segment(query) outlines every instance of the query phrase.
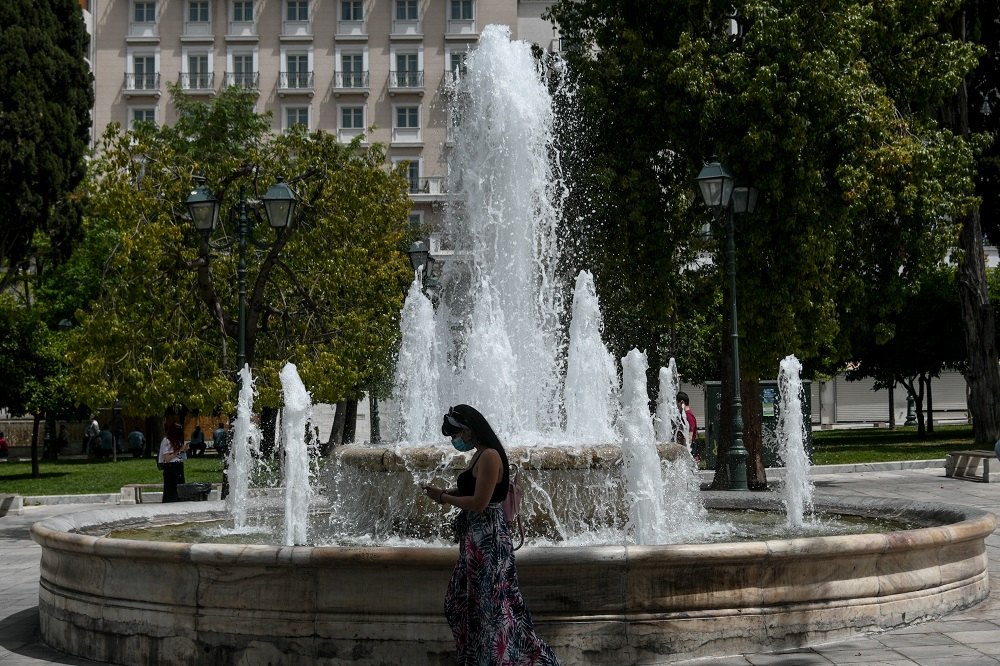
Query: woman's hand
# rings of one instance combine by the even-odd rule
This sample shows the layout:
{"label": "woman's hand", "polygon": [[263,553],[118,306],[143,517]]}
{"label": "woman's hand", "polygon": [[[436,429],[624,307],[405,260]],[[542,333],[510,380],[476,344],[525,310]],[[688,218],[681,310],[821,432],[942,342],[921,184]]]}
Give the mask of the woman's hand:
{"label": "woman's hand", "polygon": [[429,498],[434,501],[438,503],[442,503],[442,497],[445,493],[445,490],[436,488],[430,485],[424,485],[423,488]]}

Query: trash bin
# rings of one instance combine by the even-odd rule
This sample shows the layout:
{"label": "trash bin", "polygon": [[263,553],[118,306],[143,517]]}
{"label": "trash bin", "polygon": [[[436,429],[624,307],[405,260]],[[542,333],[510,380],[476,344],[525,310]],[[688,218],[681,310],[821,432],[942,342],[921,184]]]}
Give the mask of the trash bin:
{"label": "trash bin", "polygon": [[[780,397],[776,380],[760,380],[759,385],[760,395],[756,404],[761,417],[764,461],[765,467],[777,467],[781,465],[777,450],[777,422],[779,413]],[[719,434],[721,427],[720,419],[721,405],[721,384],[717,382],[707,382],[705,387],[706,397],[706,443],[704,456],[709,469],[715,469]],[[803,389],[802,404],[803,419],[807,425],[805,445],[808,457],[812,459],[811,404],[811,380],[802,380]],[[755,404],[744,396],[742,407],[744,412]]]}
{"label": "trash bin", "polygon": [[177,488],[179,501],[207,501],[212,488],[212,484],[205,482],[197,482],[195,483],[178,484]]}

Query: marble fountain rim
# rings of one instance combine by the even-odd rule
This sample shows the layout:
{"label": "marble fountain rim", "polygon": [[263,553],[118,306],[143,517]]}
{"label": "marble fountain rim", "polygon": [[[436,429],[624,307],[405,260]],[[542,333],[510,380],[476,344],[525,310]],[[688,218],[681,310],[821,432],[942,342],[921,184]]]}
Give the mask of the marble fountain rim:
{"label": "marble fountain rim", "polygon": [[[681,558],[739,559],[749,556],[807,554],[811,556],[869,552],[880,553],[897,548],[916,549],[986,537],[996,529],[998,517],[986,510],[966,505],[869,497],[853,499],[817,497],[815,503],[816,511],[915,523],[911,529],[888,532],[700,544],[677,544],[642,546],[623,544],[580,546],[525,547],[517,556],[519,562],[547,562],[561,559],[560,555],[591,553],[598,557],[618,552],[669,555]],[[127,551],[130,556],[173,559],[181,553],[189,561],[217,561],[228,556],[239,561],[261,560],[276,565],[296,566],[311,563],[305,551],[313,552],[328,564],[342,557],[353,562],[362,551],[398,558],[426,561],[455,558],[456,546],[285,546],[273,544],[220,544],[134,540],[82,534],[78,531],[99,528],[113,529],[146,525],[215,520],[225,513],[225,501],[210,501],[196,503],[145,505],[88,511],[49,518],[35,523],[31,529],[32,538],[41,546],[103,554]],[[708,508],[781,511],[781,496],[775,493],[704,491],[702,495]]]}

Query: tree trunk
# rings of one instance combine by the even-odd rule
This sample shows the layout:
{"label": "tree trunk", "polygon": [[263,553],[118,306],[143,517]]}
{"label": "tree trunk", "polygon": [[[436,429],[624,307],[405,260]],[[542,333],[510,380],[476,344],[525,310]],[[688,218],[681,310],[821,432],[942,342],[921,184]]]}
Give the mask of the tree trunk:
{"label": "tree trunk", "polygon": [[337,447],[343,444],[344,428],[346,409],[346,401],[341,401],[336,404],[335,414],[328,442],[332,453]]}
{"label": "tree trunk", "polygon": [[894,430],[896,428],[894,396],[895,382],[889,388],[889,413],[888,426],[890,430]]}
{"label": "tree trunk", "polygon": [[927,375],[926,382],[927,408],[927,433],[931,435],[934,431],[933,404],[931,383],[932,377]]}
{"label": "tree trunk", "polygon": [[269,459],[275,456],[276,440],[276,429],[279,410],[273,407],[266,407],[261,410],[261,455],[262,459]]}
{"label": "tree trunk", "polygon": [[380,417],[378,404],[378,400],[374,395],[370,395],[370,440],[373,444],[381,442],[380,427]]}
{"label": "tree trunk", "polygon": [[741,388],[742,414],[744,425],[743,436],[744,446],[748,452],[747,463],[747,471],[748,489],[753,490],[766,490],[767,486],[766,474],[763,457],[763,435],[759,380],[741,377]]}
{"label": "tree trunk", "polygon": [[991,448],[1000,436],[1000,368],[996,343],[994,313],[987,291],[984,252],[978,210],[964,220],[958,243],[964,254],[957,276],[963,326],[968,357],[965,376],[969,389],[969,400],[968,405],[973,424],[973,435],[977,448]]}
{"label": "tree trunk", "polygon": [[40,478],[38,447],[38,440],[39,428],[43,415],[39,413],[34,415],[31,449],[31,462],[32,478],[36,479]]}
{"label": "tree trunk", "polygon": [[343,444],[351,444],[355,442],[356,436],[357,414],[357,408],[358,404],[357,400],[348,400],[346,403],[343,434]]}

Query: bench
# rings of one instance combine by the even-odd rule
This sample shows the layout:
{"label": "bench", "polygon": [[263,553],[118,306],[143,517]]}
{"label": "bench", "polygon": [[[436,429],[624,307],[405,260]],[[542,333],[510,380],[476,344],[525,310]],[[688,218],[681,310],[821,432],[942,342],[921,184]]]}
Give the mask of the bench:
{"label": "bench", "polygon": [[[989,483],[990,479],[989,465],[992,459],[996,458],[995,452],[983,450],[969,450],[965,451],[957,451],[947,454],[945,465],[946,476],[951,477],[978,480]],[[981,463],[982,469],[981,473],[976,473]]]}
{"label": "bench", "polygon": [[[121,486],[119,504],[126,505],[143,504],[143,490],[159,490],[162,494],[163,484],[129,484]],[[215,488],[213,484],[201,482],[193,482],[177,486],[182,501],[203,501],[209,499],[210,493]]]}
{"label": "bench", "polygon": [[143,499],[142,494],[143,490],[158,490],[162,492],[163,484],[128,484],[122,487],[120,491],[120,498],[119,503],[124,505],[143,504]]}

